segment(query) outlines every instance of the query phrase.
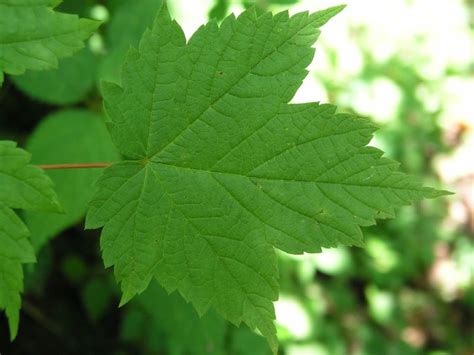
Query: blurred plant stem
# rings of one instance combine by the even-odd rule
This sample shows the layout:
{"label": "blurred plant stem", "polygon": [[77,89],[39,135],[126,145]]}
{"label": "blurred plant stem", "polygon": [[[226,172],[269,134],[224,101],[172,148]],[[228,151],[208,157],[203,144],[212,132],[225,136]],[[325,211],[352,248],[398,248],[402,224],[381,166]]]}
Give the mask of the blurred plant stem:
{"label": "blurred plant stem", "polygon": [[22,306],[22,310],[29,316],[44,328],[57,336],[62,337],[62,334],[60,326],[48,317],[37,307],[25,299],[23,299]]}

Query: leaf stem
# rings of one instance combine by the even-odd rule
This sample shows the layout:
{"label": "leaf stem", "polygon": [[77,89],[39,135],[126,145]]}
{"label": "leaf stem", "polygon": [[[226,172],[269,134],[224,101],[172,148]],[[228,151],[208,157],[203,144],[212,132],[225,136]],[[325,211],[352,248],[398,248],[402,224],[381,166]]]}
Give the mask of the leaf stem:
{"label": "leaf stem", "polygon": [[33,319],[46,329],[52,333],[58,336],[62,336],[61,327],[47,316],[36,306],[24,298],[22,301],[22,310],[27,314]]}
{"label": "leaf stem", "polygon": [[37,165],[37,167],[46,170],[51,170],[70,169],[89,169],[104,168],[108,167],[112,165],[112,163],[76,163],[74,164],[66,164],[44,165]]}

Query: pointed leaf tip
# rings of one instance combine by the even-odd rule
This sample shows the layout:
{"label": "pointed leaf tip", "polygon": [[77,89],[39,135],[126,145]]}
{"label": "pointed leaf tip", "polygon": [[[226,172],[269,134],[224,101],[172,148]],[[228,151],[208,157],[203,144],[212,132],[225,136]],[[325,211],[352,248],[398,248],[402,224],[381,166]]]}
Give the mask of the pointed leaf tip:
{"label": "pointed leaf tip", "polygon": [[440,197],[447,196],[455,195],[455,193],[450,191],[444,190],[440,190],[433,188],[426,188],[425,198],[432,199]]}
{"label": "pointed leaf tip", "polygon": [[335,16],[341,12],[346,6],[347,5],[340,5],[336,6],[330,7],[324,10],[318,11],[310,15],[314,18],[317,27],[320,27],[324,25]]}
{"label": "pointed leaf tip", "polygon": [[163,0],[161,5],[158,11],[158,14],[161,14],[163,12],[167,13],[168,15],[169,13],[168,3],[167,0]]}
{"label": "pointed leaf tip", "polygon": [[19,324],[19,309],[15,308],[7,308],[6,313],[8,320],[8,325],[10,337],[10,342],[13,342],[16,338],[18,334]]}
{"label": "pointed leaf tip", "polygon": [[347,4],[341,4],[329,8],[326,10],[333,12],[334,14],[335,15],[343,11],[347,6]]}
{"label": "pointed leaf tip", "polygon": [[119,305],[119,309],[120,308],[127,304],[134,296],[133,292],[129,292],[126,290],[122,290],[123,292]]}

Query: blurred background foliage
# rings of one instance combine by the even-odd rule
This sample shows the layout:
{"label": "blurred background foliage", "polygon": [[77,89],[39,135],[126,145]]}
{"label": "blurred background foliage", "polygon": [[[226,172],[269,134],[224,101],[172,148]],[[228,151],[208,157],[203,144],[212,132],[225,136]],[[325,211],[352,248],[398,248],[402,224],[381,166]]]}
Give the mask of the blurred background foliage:
{"label": "blurred background foliage", "polygon": [[[338,104],[340,109],[371,118],[381,127],[372,143],[403,164],[402,169],[423,179],[426,184],[446,188],[457,193],[453,197],[420,203],[400,210],[396,219],[365,229],[366,248],[333,248],[317,255],[291,256],[280,252],[281,296],[276,305],[277,323],[282,355],[385,354],[474,354],[474,163],[474,2],[470,0],[345,0],[349,7],[324,28],[310,72],[293,102],[321,101]],[[0,353],[5,354],[213,354],[259,355],[270,354],[265,341],[246,327],[236,328],[211,312],[202,318],[176,294],[169,296],[156,284],[127,306],[117,309],[120,294],[110,270],[104,270],[100,256],[97,232],[83,231],[83,217],[98,171],[50,171],[67,214],[24,214],[39,261],[26,267],[26,284],[19,336],[13,344],[9,343],[5,318],[0,315]],[[142,33],[152,22],[160,0],[67,0],[59,6],[62,11],[103,20],[104,24],[81,53],[61,61],[58,69],[8,78],[0,94],[0,139],[15,139],[31,152],[35,163],[115,161],[119,158],[106,133],[99,86],[100,78],[120,82],[120,66],[130,46],[137,46]],[[260,11],[314,11],[338,3],[330,0],[168,0],[168,6],[189,37],[197,27],[212,17],[219,21],[231,12],[238,13],[253,5]]]}

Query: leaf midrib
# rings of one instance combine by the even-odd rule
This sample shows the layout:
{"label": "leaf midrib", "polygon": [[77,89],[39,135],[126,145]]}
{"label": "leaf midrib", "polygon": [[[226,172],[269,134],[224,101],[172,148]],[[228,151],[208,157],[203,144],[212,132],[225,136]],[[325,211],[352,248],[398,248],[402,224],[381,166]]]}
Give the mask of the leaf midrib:
{"label": "leaf midrib", "polygon": [[[0,47],[3,46],[7,47],[22,43],[36,42],[40,41],[58,39],[58,37],[60,37],[72,34],[78,32],[80,32],[80,28],[60,33],[54,33],[47,36],[45,35],[40,37],[32,38],[10,41],[1,41],[0,43]],[[69,46],[65,43],[60,42],[64,45]],[[73,47],[72,45],[68,45],[71,47]]]}
{"label": "leaf midrib", "polygon": [[190,167],[186,167],[170,163],[162,162],[151,161],[147,164],[161,165],[174,168],[176,169],[185,170],[209,174],[216,174],[236,177],[249,179],[252,183],[256,184],[257,181],[278,181],[287,183],[291,182],[298,183],[302,183],[330,185],[337,185],[359,187],[385,188],[393,190],[410,191],[421,191],[424,189],[422,188],[398,187],[392,186],[374,185],[349,183],[341,182],[325,181],[294,179],[276,178],[270,177],[251,175],[246,175],[233,172],[215,171],[209,170]]}

